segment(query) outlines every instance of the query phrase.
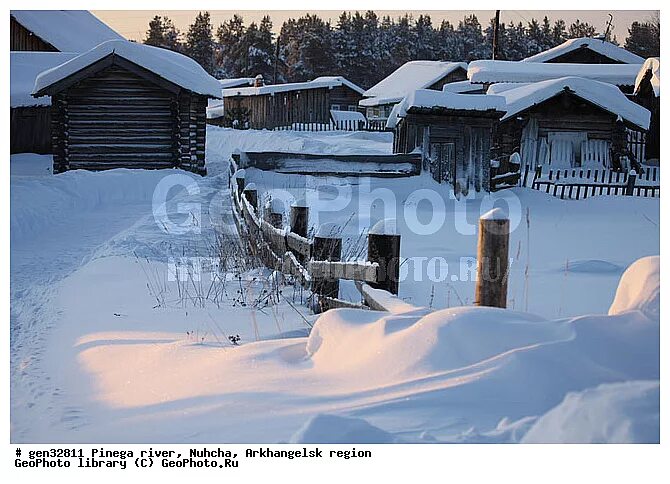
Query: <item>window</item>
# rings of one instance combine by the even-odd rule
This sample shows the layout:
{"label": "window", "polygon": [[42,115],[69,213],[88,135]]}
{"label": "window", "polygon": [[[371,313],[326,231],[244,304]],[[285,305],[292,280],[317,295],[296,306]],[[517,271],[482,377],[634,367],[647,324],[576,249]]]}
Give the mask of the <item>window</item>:
{"label": "window", "polygon": [[341,110],[341,106],[338,104],[331,104],[330,110],[340,111]]}
{"label": "window", "polygon": [[348,111],[353,112],[357,112],[357,106],[353,105],[349,105],[348,107]]}

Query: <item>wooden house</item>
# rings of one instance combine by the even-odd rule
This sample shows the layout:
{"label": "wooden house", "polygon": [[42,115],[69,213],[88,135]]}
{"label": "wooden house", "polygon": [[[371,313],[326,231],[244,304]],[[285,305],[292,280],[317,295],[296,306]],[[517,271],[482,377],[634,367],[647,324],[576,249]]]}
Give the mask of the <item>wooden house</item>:
{"label": "wooden house", "polygon": [[42,73],[36,78],[33,97],[52,96],[52,119],[51,128],[53,144],[54,173],[72,169],[100,170],[119,167],[132,168],[161,168],[176,167],[205,174],[206,107],[208,99],[221,96],[219,82],[205,72],[199,64],[186,56],[167,50],[124,41],[107,41],[53,69]]}
{"label": "wooden house", "polygon": [[358,111],[358,104],[364,90],[341,76],[329,76],[318,78],[308,82],[291,83],[272,85],[264,85],[262,77],[257,78],[255,86],[227,89],[223,89],[223,117],[231,120],[231,124],[236,127],[259,129],[271,129],[281,126],[289,126],[299,123],[329,124],[331,120],[330,110],[341,111]]}
{"label": "wooden house", "polygon": [[[210,124],[220,126],[230,126],[231,122],[224,116],[223,99],[210,99],[208,103],[207,112],[207,123]],[[248,87],[253,86],[255,82],[255,78],[230,78],[226,79],[218,79],[222,90],[239,87]]]}
{"label": "wooden house", "polygon": [[418,90],[408,95],[394,108],[386,126],[394,129],[394,138],[393,149],[394,153],[410,153],[420,149],[423,154],[423,169],[429,170],[437,181],[451,183],[457,195],[466,194],[472,189],[476,191],[488,191],[492,141],[496,123],[504,113],[504,100],[501,96],[459,94],[427,90]]}
{"label": "wooden house", "polygon": [[657,58],[651,58],[646,60],[640,71],[636,80],[634,96],[634,101],[647,109],[651,112],[651,119],[648,133],[646,139],[646,148],[645,155],[646,161],[650,162],[655,159],[657,164],[660,154],[660,60]]}
{"label": "wooden house", "polygon": [[520,152],[522,164],[532,168],[541,165],[557,168],[586,167],[625,168],[623,157],[636,158],[629,152],[628,131],[643,134],[648,129],[650,116],[649,111],[631,101],[613,85],[582,78],[566,77],[518,86],[493,87],[488,90],[505,99],[505,114],[501,119],[496,131],[496,138],[500,159],[507,159],[513,152]]}
{"label": "wooden house", "polygon": [[384,79],[363,93],[364,99],[358,104],[365,109],[366,118],[372,122],[386,122],[394,106],[400,102],[406,95],[420,89],[426,89],[440,91],[447,84],[466,80],[467,74],[467,64],[463,62],[417,60],[405,63]]}
{"label": "wooden house", "polygon": [[644,59],[631,52],[619,46],[613,44],[600,38],[576,38],[568,40],[557,46],[527,58],[521,62],[542,63],[604,64],[640,64],[644,62]]}
{"label": "wooden house", "polygon": [[32,152],[42,154],[52,153],[50,100],[48,96],[37,99],[30,97],[37,75],[41,72],[50,69],[73,58],[79,53],[86,51],[107,40],[119,40],[123,38],[89,12],[84,11],[37,10],[33,11],[10,11],[10,86],[11,90],[10,105],[10,153]]}

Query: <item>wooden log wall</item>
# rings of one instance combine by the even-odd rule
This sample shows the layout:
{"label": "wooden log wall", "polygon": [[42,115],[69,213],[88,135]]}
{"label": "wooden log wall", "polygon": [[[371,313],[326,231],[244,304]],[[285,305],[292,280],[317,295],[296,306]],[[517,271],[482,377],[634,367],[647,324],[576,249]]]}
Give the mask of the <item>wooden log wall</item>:
{"label": "wooden log wall", "polygon": [[28,153],[48,154],[52,153],[51,130],[51,106],[34,106],[32,107],[18,107],[10,109],[10,153]]}
{"label": "wooden log wall", "polygon": [[52,121],[54,144],[54,172],[70,169],[102,170],[120,167],[154,169],[178,167],[204,174],[205,166],[206,97],[175,88],[168,90],[117,65],[113,65],[84,79],[52,97]]}

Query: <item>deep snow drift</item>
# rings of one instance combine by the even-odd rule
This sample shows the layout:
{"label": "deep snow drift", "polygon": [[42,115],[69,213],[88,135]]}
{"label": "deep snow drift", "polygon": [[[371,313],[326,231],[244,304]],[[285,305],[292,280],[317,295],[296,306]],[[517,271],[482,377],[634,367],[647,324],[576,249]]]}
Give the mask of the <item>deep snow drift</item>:
{"label": "deep snow drift", "polygon": [[[263,297],[275,275],[257,270],[219,280],[222,297],[199,304],[198,295],[213,286],[210,273],[188,288],[173,281],[175,259],[212,255],[213,236],[233,231],[224,162],[234,149],[301,149],[337,153],[390,151],[387,135],[371,133],[236,132],[219,128],[208,130],[208,158],[217,168],[205,179],[176,170],[48,173],[48,157],[12,156],[11,265],[12,442],[406,442],[657,441],[659,360],[658,257],[644,258],[625,270],[635,259],[658,252],[658,199],[599,197],[578,202],[562,201],[526,189],[511,191],[530,212],[530,232],[522,219],[510,245],[517,265],[512,264],[510,286],[511,310],[469,307],[472,282],[403,281],[395,314],[340,309],[317,317],[309,315],[291,286],[283,288],[279,304],[265,306],[248,303]],[[471,226],[488,202],[480,197],[461,207],[427,177],[392,180],[371,179],[369,188],[393,191],[400,207],[414,207],[425,224],[426,209],[411,193],[421,187],[443,194],[450,223],[431,236],[412,235],[400,219],[395,229],[402,235],[402,257],[440,256],[450,263],[475,252],[476,229],[463,235],[454,229],[455,217],[465,217]],[[318,184],[337,189],[365,189],[364,180],[273,175],[247,169],[247,176],[263,191],[275,186],[305,196]],[[343,235],[354,241],[360,232],[356,222],[346,224],[350,209],[324,211],[320,221],[344,226]],[[383,214],[376,208],[361,214],[361,224],[370,228]],[[524,270],[528,268],[529,310],[524,312]],[[155,193],[165,196],[159,211],[168,218],[156,217]],[[323,195],[313,206],[332,208],[332,199]],[[375,205],[374,196],[356,196]],[[164,183],[179,181],[168,191]]]}

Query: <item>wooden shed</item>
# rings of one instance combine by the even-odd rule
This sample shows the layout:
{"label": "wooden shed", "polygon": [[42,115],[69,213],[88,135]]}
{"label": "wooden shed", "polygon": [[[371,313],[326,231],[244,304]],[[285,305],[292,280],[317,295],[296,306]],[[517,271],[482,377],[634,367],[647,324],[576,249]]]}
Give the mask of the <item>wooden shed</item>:
{"label": "wooden shed", "polygon": [[500,148],[501,159],[505,159],[515,151],[520,151],[522,164],[533,168],[539,165],[548,165],[554,168],[591,167],[618,168],[623,156],[634,158],[627,140],[629,132],[643,134],[648,129],[650,116],[649,111],[631,101],[613,85],[577,77],[564,77],[506,89],[493,87],[489,90],[505,98],[506,111],[497,129],[496,143]]}
{"label": "wooden shed", "polygon": [[625,49],[601,38],[575,38],[568,40],[557,46],[524,59],[522,62],[551,63],[605,64],[640,64],[644,62],[644,59]]}
{"label": "wooden shed", "polygon": [[497,121],[504,113],[504,98],[497,96],[458,94],[426,90],[417,90],[409,95],[395,107],[388,121],[387,127],[394,128],[394,153],[411,153],[420,148],[423,154],[423,169],[429,170],[436,181],[450,183],[453,187],[456,195],[467,194],[470,190],[481,191],[489,191],[490,166],[492,142]]}
{"label": "wooden shed", "polygon": [[420,89],[426,89],[440,91],[446,85],[466,80],[467,76],[467,63],[461,62],[421,60],[407,62],[379,82],[363,93],[364,99],[359,102],[360,106],[364,108],[367,119],[372,122],[386,122],[394,106],[401,101],[408,94]]}
{"label": "wooden shed", "polygon": [[330,110],[357,111],[359,101],[362,97],[363,89],[342,77],[337,76],[319,77],[309,82],[264,85],[261,77],[255,86],[229,89],[223,89],[223,117],[234,121],[233,126],[257,129],[272,129],[279,126],[290,126],[297,123],[329,124],[331,119]]}
{"label": "wooden shed", "polygon": [[108,41],[37,77],[33,97],[49,95],[52,100],[52,129],[54,173],[75,169],[101,170],[120,167],[153,169],[175,167],[205,174],[206,107],[208,99],[220,97],[220,84],[193,60],[175,52],[125,41]]}

